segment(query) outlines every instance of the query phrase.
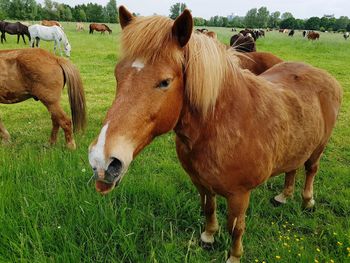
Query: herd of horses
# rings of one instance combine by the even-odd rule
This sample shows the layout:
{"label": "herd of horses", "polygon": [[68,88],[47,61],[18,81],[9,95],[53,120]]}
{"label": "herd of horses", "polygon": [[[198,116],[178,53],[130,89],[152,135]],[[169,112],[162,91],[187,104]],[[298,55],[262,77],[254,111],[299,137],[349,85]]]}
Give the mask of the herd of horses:
{"label": "herd of horses", "polygon": [[[175,20],[163,16],[136,17],[122,5],[119,9],[120,24],[122,28],[121,42],[123,54],[115,68],[114,75],[118,84],[116,96],[106,115],[100,133],[90,146],[88,158],[94,174],[96,190],[105,195],[120,183],[133,159],[156,137],[172,130],[176,133],[176,148],[179,160],[199,192],[202,207],[206,221],[201,240],[204,244],[212,244],[219,227],[216,215],[216,194],[225,197],[228,205],[227,230],[232,240],[228,263],[239,262],[243,252],[242,238],[245,230],[245,220],[251,191],[273,176],[285,173],[285,184],[282,193],[274,197],[274,203],[284,204],[293,194],[297,168],[304,166],[306,173],[303,195],[303,208],[310,209],[314,206],[313,181],[319,167],[320,159],[330,137],[338,116],[342,98],[342,89],[337,81],[325,71],[303,63],[286,62],[271,53],[242,50],[234,46],[243,37],[255,41],[253,31],[243,30],[230,46],[223,45],[216,36],[203,29],[194,33],[192,13],[187,9]],[[79,71],[68,59],[61,58],[41,49],[0,50],[0,103],[15,103],[31,98],[41,101],[51,113],[52,127],[50,142],[55,144],[59,127],[64,130],[67,146],[74,149],[75,145],[72,130],[83,130],[86,122],[86,111],[84,91]],[[72,116],[72,123],[59,104],[62,88],[67,83]],[[0,121],[0,134],[5,141],[9,139],[8,132]]]}

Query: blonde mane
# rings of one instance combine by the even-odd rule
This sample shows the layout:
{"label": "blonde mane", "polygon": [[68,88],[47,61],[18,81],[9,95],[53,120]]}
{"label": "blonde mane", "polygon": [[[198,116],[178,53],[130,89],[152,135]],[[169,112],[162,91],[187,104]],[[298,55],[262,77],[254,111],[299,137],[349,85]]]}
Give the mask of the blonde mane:
{"label": "blonde mane", "polygon": [[162,58],[169,59],[171,63],[185,67],[186,83],[185,91],[191,105],[201,112],[204,116],[209,112],[213,112],[216,104],[216,101],[224,84],[227,80],[234,81],[232,77],[237,71],[239,60],[235,55],[233,50],[227,50],[226,46],[222,44],[217,40],[209,37],[203,34],[193,33],[189,42],[183,50],[178,45],[172,34],[173,19],[160,16],[152,16],[150,17],[140,17],[134,18],[130,24],[123,30],[122,39],[122,43],[123,57],[133,60],[141,58],[147,63],[154,63],[157,59]]}

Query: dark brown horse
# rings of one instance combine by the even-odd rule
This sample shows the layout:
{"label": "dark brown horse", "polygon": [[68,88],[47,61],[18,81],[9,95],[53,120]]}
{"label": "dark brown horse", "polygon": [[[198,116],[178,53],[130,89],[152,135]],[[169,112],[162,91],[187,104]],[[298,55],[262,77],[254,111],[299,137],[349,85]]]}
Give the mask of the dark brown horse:
{"label": "dark brown horse", "polygon": [[304,165],[306,172],[306,180],[303,192],[303,206],[308,209],[314,206],[313,182],[319,166],[321,156],[330,137],[338,115],[342,96],[342,89],[336,80],[326,72],[306,64],[283,62],[277,64],[259,76],[241,68],[236,53],[219,42],[202,34],[193,34],[193,20],[190,11],[186,9],[176,20],[161,16],[135,17],[123,6],[119,8],[120,23],[123,30],[121,38],[123,54],[115,69],[115,75],[118,85],[117,94],[111,107],[108,111],[101,131],[89,148],[89,161],[95,174],[97,191],[104,194],[108,193],[121,181],[133,159],[157,136],[172,130],[176,132],[176,143],[177,153],[182,165],[199,191],[206,220],[205,230],[200,237],[203,242],[213,243],[218,227],[216,212],[216,194],[224,196],[228,204],[227,229],[233,241],[228,262],[239,262],[243,252],[242,237],[245,230],[245,220],[251,191],[273,176],[286,172],[285,186],[283,192],[275,197],[276,202],[284,203],[293,193],[296,170]]}
{"label": "dark brown horse", "polygon": [[22,36],[23,41],[26,45],[26,42],[24,36],[25,34],[29,39],[30,42],[30,35],[27,26],[22,24],[19,22],[13,23],[2,21],[0,21],[1,41],[2,44],[5,39],[6,42],[6,38],[5,33],[7,33],[11,35],[17,35],[17,45],[19,42],[20,36]]}
{"label": "dark brown horse", "polygon": [[255,52],[256,50],[256,44],[254,38],[249,33],[246,35],[245,36],[241,33],[240,33],[232,36],[230,40],[230,46],[234,48],[236,51],[241,52]]}
{"label": "dark brown horse", "polygon": [[320,38],[320,34],[316,32],[311,31],[307,34],[307,38],[310,40],[318,40]]}
{"label": "dark brown horse", "polygon": [[[53,126],[49,143],[54,144],[57,140],[57,134],[60,127],[64,130],[67,147],[74,150],[76,147],[72,132],[72,123],[60,105],[61,93],[65,83],[67,84],[74,131],[78,131],[84,129],[86,117],[85,116],[85,99],[84,92],[79,72],[69,60],[55,56],[47,51],[39,48],[33,49],[6,50],[0,51],[0,103],[9,104],[17,103],[32,98],[39,100],[46,106],[51,115],[52,123]],[[0,119],[0,136],[7,142],[10,138],[9,134],[3,125]]]}
{"label": "dark brown horse", "polygon": [[99,31],[97,32],[105,33],[105,31],[108,31],[110,35],[112,32],[112,30],[105,24],[101,24],[93,23],[89,25],[89,29],[90,29],[89,33],[92,34],[93,34],[94,30]]}

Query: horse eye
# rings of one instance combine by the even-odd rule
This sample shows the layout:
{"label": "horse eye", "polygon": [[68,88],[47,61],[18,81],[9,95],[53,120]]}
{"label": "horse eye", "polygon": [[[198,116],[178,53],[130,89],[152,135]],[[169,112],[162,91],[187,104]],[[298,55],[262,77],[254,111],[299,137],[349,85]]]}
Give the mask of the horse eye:
{"label": "horse eye", "polygon": [[167,79],[162,81],[158,84],[158,85],[157,87],[161,89],[165,89],[168,88],[169,84],[170,86],[171,80],[172,79]]}

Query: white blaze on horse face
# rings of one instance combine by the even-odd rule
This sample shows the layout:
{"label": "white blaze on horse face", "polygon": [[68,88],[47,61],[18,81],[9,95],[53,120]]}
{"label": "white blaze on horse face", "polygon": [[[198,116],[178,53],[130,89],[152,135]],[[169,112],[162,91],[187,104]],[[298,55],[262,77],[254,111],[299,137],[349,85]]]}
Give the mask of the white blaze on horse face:
{"label": "white blaze on horse face", "polygon": [[89,162],[92,167],[98,170],[102,170],[100,169],[106,170],[107,168],[106,160],[104,152],[105,143],[106,139],[106,134],[108,127],[108,123],[103,126],[103,127],[98,137],[97,143],[93,146],[91,148],[89,152]]}
{"label": "white blaze on horse face", "polygon": [[136,70],[141,71],[144,67],[145,66],[143,62],[139,59],[137,59],[132,63],[132,67],[138,69]]}

